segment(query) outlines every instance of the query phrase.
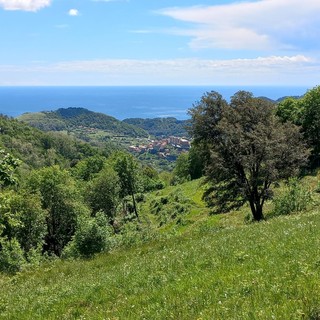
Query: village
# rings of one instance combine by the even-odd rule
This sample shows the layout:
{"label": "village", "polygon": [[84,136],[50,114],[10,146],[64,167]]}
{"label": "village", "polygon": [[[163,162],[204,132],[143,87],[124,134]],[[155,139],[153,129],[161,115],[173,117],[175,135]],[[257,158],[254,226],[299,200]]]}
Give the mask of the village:
{"label": "village", "polygon": [[157,140],[149,140],[149,144],[135,145],[131,145],[128,150],[133,153],[140,153],[138,154],[148,153],[159,156],[159,158],[166,159],[170,161],[175,161],[177,157],[177,154],[188,151],[190,149],[191,143],[188,139],[174,136],[170,136],[170,137]]}

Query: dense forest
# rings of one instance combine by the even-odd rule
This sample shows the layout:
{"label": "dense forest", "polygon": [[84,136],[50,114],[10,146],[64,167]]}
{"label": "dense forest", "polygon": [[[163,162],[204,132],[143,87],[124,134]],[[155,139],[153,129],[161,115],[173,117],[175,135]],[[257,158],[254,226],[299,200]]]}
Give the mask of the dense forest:
{"label": "dense forest", "polygon": [[[312,202],[312,193],[300,182],[318,171],[320,155],[320,87],[315,87],[300,98],[288,97],[277,103],[261,98],[256,98],[250,92],[238,91],[228,103],[217,91],[207,92],[189,111],[190,119],[184,128],[192,138],[191,150],[180,155],[172,172],[161,172],[108,142],[98,145],[87,143],[70,134],[54,131],[46,132],[30,126],[23,121],[0,116],[0,271],[12,274],[52,259],[74,259],[91,257],[98,253],[111,251],[129,244],[148,241],[165,235],[169,238],[177,231],[184,233],[199,215],[204,219],[220,214],[233,216],[245,207],[247,221],[263,221],[277,216],[305,210]],[[105,119],[84,110],[68,109],[46,114],[43,126],[48,127],[48,119],[60,120],[66,130],[68,126],[107,126]],[[130,122],[147,130],[155,125],[138,119]],[[130,126],[130,131],[121,134],[145,134],[146,131],[139,131]],[[190,184],[191,191],[184,189]],[[170,125],[165,133],[170,134]],[[279,186],[285,191],[279,193]],[[115,130],[112,124],[109,131]]]}

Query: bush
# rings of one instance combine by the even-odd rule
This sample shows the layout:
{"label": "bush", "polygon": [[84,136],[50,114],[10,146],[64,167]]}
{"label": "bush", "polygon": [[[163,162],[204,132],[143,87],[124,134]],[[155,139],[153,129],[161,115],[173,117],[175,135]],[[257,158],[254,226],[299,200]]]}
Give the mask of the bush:
{"label": "bush", "polygon": [[302,185],[300,180],[296,178],[292,178],[294,179],[289,179],[285,192],[274,199],[274,208],[272,214],[275,215],[286,215],[295,212],[300,212],[306,209],[312,200],[311,193],[306,187]]}
{"label": "bush", "polygon": [[18,241],[14,238],[12,240],[8,240],[4,238],[1,238],[0,241],[0,271],[8,273],[13,274],[21,270],[25,263],[24,254],[23,250],[22,250]]}
{"label": "bush", "polygon": [[190,202],[178,189],[177,191],[171,192],[168,196],[164,196],[157,199],[154,199],[151,203],[151,213],[157,216],[157,219],[160,227],[170,222],[174,221],[178,224],[182,224],[182,217],[189,213],[190,209]]}
{"label": "bush", "polygon": [[102,212],[98,212],[95,217],[81,217],[78,222],[76,230],[72,240],[68,245],[64,251],[63,257],[90,257],[97,253],[110,250],[111,244],[111,228],[106,217]]}
{"label": "bush", "polygon": [[159,235],[157,234],[155,230],[154,230],[148,226],[144,226],[138,222],[136,221],[131,221],[133,222],[128,222],[123,225],[120,231],[118,242],[119,245],[123,245],[127,247],[130,247],[143,243],[153,240],[157,239]]}

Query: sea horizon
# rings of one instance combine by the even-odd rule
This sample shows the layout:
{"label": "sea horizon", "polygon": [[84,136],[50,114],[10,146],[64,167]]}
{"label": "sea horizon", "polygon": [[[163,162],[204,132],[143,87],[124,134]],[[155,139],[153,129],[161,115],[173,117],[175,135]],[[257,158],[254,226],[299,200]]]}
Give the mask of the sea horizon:
{"label": "sea horizon", "polygon": [[187,111],[200,100],[203,94],[210,91],[217,91],[227,100],[239,90],[251,91],[255,97],[263,96],[275,100],[287,96],[301,96],[313,87],[303,86],[226,86],[205,85],[187,86],[183,85],[167,86],[166,85],[158,86],[144,85],[146,86],[0,86],[0,113],[12,117],[16,117],[24,113],[30,112],[53,111],[60,108],[77,107],[85,108],[92,111],[106,114],[121,120],[128,118],[143,118],[174,117],[180,120],[184,120],[189,118]]}

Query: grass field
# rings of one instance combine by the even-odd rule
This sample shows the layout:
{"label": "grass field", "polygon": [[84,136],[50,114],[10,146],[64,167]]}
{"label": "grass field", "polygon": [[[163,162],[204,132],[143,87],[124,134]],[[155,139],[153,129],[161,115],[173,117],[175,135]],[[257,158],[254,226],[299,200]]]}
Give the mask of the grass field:
{"label": "grass field", "polygon": [[[0,276],[0,319],[7,319],[320,319],[320,212],[315,208],[309,212],[275,218],[259,223],[242,224],[244,212],[234,213],[230,216],[216,216],[195,222],[192,227],[181,235],[151,241],[136,247],[118,249],[108,254],[102,254],[91,260],[67,261],[58,260],[29,271],[25,271],[14,276]],[[197,200],[197,192],[191,187],[187,187]],[[230,222],[234,217],[235,223],[226,223],[225,218]]]}

